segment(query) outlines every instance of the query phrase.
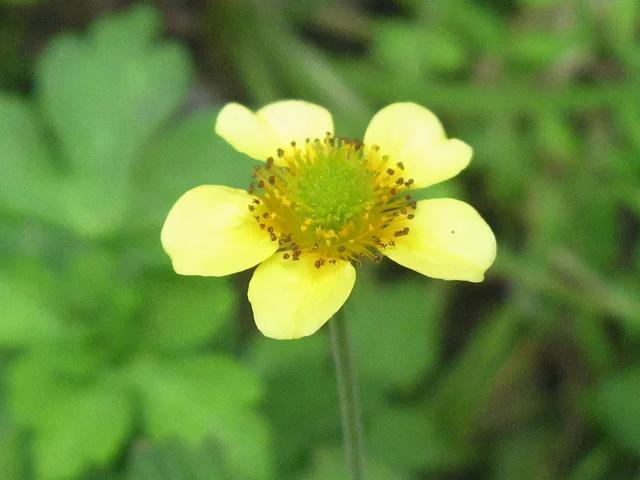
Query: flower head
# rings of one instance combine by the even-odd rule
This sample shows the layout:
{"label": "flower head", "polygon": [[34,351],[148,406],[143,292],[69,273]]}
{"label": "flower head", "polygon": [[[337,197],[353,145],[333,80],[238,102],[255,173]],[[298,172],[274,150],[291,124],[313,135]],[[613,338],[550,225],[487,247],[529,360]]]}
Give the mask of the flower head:
{"label": "flower head", "polygon": [[447,138],[439,121],[429,110],[412,103],[389,104],[372,118],[362,142],[335,138],[331,114],[320,106],[300,101],[280,101],[253,112],[238,104],[229,104],[220,111],[215,131],[239,151],[264,162],[253,170],[254,180],[246,191],[215,185],[202,185],[185,193],[172,208],[162,230],[162,243],[177,273],[188,275],[223,276],[259,265],[253,275],[248,293],[257,326],[265,335],[275,338],[297,338],[313,334],[344,304],[354,285],[357,266],[367,258],[377,262],[384,256],[427,276],[449,280],[481,281],[496,256],[496,240],[489,226],[470,205],[454,199],[413,200],[410,190],[428,186],[453,177],[469,164],[473,150],[460,140]]}

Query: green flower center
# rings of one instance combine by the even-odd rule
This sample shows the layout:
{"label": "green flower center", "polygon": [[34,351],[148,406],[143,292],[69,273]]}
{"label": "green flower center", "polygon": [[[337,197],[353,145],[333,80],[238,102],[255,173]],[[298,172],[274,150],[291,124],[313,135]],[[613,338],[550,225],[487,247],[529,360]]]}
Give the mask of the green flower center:
{"label": "green flower center", "polygon": [[270,157],[265,165],[257,167],[254,172],[255,180],[248,190],[257,197],[249,207],[260,227],[268,233],[273,241],[278,241],[284,258],[297,260],[306,252],[315,252],[317,266],[340,259],[359,264],[363,257],[379,261],[379,250],[394,245],[397,240],[409,233],[408,225],[415,209],[415,203],[406,191],[413,181],[403,177],[404,166],[400,163],[392,164],[389,158],[380,155],[376,146],[367,147],[361,144],[335,139],[328,134],[323,140],[307,141],[302,147],[292,143],[290,148],[278,150],[277,161]]}

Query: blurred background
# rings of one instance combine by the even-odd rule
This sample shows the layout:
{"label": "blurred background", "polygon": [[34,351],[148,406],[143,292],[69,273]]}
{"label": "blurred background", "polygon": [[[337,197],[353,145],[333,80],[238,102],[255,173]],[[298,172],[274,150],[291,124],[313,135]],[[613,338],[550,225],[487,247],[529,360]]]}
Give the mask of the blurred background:
{"label": "blurred background", "polygon": [[4,480],[344,480],[338,402],[326,328],[308,339],[286,342],[265,339],[257,333],[245,295],[250,271],[227,278],[177,277],[161,248],[158,232],[171,205],[185,190],[205,182],[246,187],[253,163],[213,135],[213,122],[222,103],[235,100],[256,107],[281,98],[303,98],[331,109],[340,136],[361,138],[372,113],[391,102],[415,101],[437,112],[450,135],[463,139],[476,149],[471,166],[455,179],[419,192],[420,198],[451,196],[469,201],[488,221],[498,237],[498,258],[483,284],[431,280],[389,263],[361,268],[356,288],[345,309],[353,339],[365,421],[368,479],[396,480],[631,480],[640,479],[640,0],[244,0],[135,2],[114,0],[0,0],[0,477]]}

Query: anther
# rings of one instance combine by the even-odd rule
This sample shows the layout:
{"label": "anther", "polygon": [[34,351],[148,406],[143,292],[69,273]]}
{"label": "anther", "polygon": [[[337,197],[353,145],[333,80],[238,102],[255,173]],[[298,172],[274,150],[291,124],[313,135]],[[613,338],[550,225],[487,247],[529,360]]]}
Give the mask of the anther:
{"label": "anther", "polygon": [[251,201],[255,204],[260,204],[260,200],[258,199],[254,199]]}
{"label": "anther", "polygon": [[284,253],[283,255],[283,259],[287,260],[288,259],[290,258],[290,254],[288,253]]}
{"label": "anther", "polygon": [[295,148],[296,146],[296,142],[294,141],[293,140],[290,144],[291,146]]}
{"label": "anther", "polygon": [[255,206],[250,204],[248,207],[250,211],[254,211],[255,210]]}
{"label": "anther", "polygon": [[399,177],[396,181],[395,183],[398,185],[400,185],[404,184],[404,180],[403,177]]}
{"label": "anther", "polygon": [[411,178],[409,179],[405,182],[406,187],[407,186],[409,186],[413,184],[414,182],[415,181]]}
{"label": "anther", "polygon": [[282,148],[278,148],[277,151],[278,158],[279,157],[283,157],[284,155],[284,150]]}
{"label": "anther", "polygon": [[269,169],[271,168],[274,162],[274,161],[273,157],[268,157],[266,161],[266,168]]}
{"label": "anther", "polygon": [[263,182],[265,181],[261,180],[257,182],[259,183],[257,184],[259,188],[264,188],[265,183]]}
{"label": "anther", "polygon": [[394,175],[395,173],[395,171],[391,168],[389,168],[385,171],[390,175]]}
{"label": "anther", "polygon": [[396,166],[402,170],[404,170],[404,168],[405,168],[403,163],[401,162],[399,162],[395,165],[398,165]]}
{"label": "anther", "polygon": [[404,236],[408,234],[409,233],[409,229],[410,228],[406,227],[404,229],[394,232],[394,236],[397,237]]}
{"label": "anther", "polygon": [[268,180],[271,185],[275,184],[275,176],[271,175],[273,176],[269,176]]}
{"label": "anther", "polygon": [[264,212],[262,215],[262,217],[266,219],[270,218],[270,214],[268,212]]}

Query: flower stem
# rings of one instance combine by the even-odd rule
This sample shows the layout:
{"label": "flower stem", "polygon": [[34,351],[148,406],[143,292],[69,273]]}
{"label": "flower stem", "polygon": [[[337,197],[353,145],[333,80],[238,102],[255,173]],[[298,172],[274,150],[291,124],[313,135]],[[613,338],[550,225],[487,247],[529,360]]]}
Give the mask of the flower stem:
{"label": "flower stem", "polygon": [[331,334],[333,358],[336,369],[337,384],[341,407],[341,411],[344,446],[347,465],[351,480],[363,480],[363,451],[361,417],[352,362],[347,328],[343,312],[339,311],[329,322],[329,326]]}

